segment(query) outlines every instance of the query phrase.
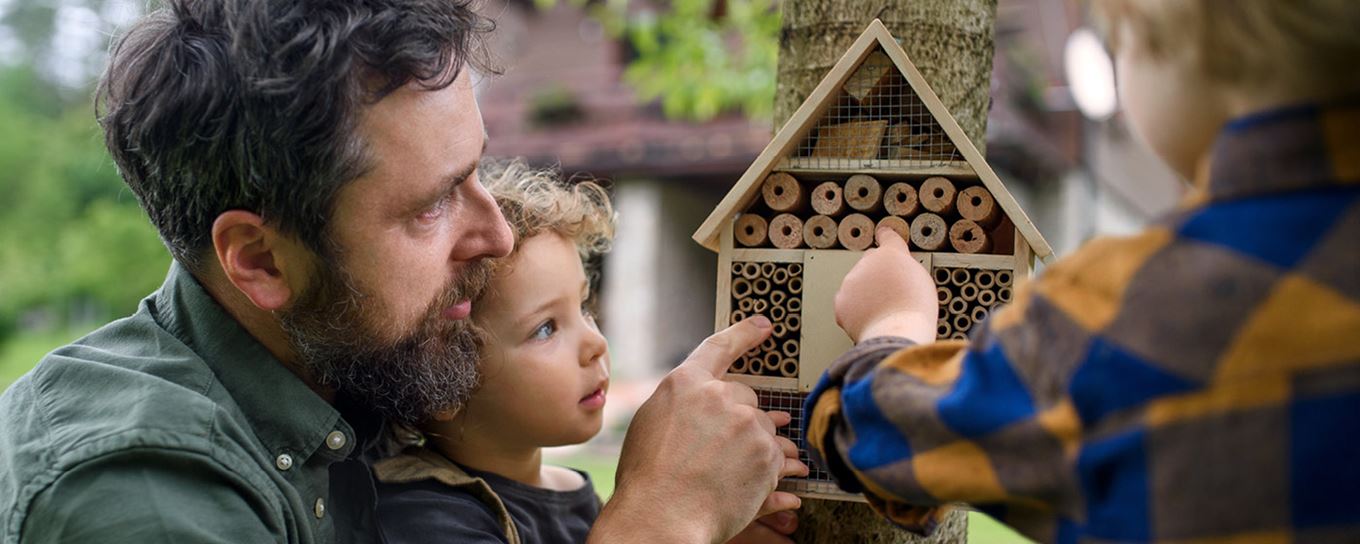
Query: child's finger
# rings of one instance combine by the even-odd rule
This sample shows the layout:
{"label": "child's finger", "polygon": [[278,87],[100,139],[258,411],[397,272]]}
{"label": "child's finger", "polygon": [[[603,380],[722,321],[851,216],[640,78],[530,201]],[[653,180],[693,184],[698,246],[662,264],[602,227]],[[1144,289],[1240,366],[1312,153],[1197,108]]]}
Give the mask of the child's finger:
{"label": "child's finger", "polygon": [[889,249],[893,251],[909,252],[906,241],[894,230],[890,227],[886,226],[880,226],[875,233],[876,240],[879,247]]}
{"label": "child's finger", "polygon": [[755,316],[744,320],[708,337],[691,354],[680,366],[696,368],[715,378],[720,378],[740,355],[759,345],[772,332],[772,325],[768,318],[761,316]]}

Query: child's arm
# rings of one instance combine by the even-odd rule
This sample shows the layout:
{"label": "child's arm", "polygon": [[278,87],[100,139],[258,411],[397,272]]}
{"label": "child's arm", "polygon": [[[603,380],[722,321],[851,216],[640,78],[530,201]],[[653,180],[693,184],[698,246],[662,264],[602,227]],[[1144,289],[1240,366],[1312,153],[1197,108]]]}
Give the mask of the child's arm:
{"label": "child's arm", "polygon": [[[864,492],[876,509],[910,530],[930,531],[939,513],[910,505],[932,506],[955,502],[968,502],[1040,540],[1051,540],[1060,521],[1078,519],[1083,509],[1074,459],[1084,430],[1068,391],[1073,372],[1086,360],[1094,332],[1114,312],[1122,286],[1158,242],[1149,236],[1095,243],[1016,292],[1015,302],[996,311],[968,341],[920,343],[901,336],[922,336],[911,324],[912,313],[936,316],[920,299],[934,300],[933,291],[911,283],[930,280],[926,275],[912,273],[905,247],[862,259],[860,265],[879,272],[870,276],[852,271],[837,298],[838,320],[860,343],[834,364],[806,402],[808,446],[822,457],[845,488]],[[884,291],[922,293],[909,302],[894,299]],[[883,266],[892,259],[900,261],[896,266]]]}

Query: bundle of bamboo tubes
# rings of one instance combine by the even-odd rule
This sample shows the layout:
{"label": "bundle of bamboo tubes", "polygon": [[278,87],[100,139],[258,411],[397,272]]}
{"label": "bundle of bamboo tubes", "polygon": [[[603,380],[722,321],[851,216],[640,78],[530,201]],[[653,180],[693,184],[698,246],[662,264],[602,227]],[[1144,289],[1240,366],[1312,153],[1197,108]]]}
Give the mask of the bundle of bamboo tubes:
{"label": "bundle of bamboo tubes", "polygon": [[936,267],[932,272],[937,286],[937,296],[940,306],[937,323],[937,339],[966,339],[972,328],[986,319],[995,306],[1011,301],[1014,273],[1010,270],[992,270],[961,268]]}
{"label": "bundle of bamboo tubes", "polygon": [[763,344],[743,354],[729,369],[730,373],[797,378],[801,351],[802,263],[746,262],[733,262],[731,269],[731,311],[728,323],[735,323],[754,315],[764,315],[773,323],[773,334]]}
{"label": "bundle of bamboo tubes", "polygon": [[865,250],[874,245],[874,230],[886,226],[896,231],[916,249],[928,251],[950,251],[969,254],[990,253],[1002,215],[995,198],[985,187],[975,184],[959,184],[945,177],[930,177],[923,180],[887,183],[869,175],[855,174],[844,180],[801,180],[785,172],[774,172],[762,182],[760,201],[747,213],[739,215],[733,228],[737,247],[757,247]]}

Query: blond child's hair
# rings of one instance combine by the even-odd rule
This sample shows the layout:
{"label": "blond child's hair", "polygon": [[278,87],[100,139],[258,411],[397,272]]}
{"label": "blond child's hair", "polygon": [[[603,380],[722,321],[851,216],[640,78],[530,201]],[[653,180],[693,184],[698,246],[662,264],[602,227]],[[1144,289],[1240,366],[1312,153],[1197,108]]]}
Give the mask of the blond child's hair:
{"label": "blond child's hair", "polygon": [[536,169],[517,159],[506,161],[493,161],[482,166],[482,182],[499,206],[514,235],[516,252],[523,240],[547,232],[554,232],[573,242],[584,261],[608,251],[611,246],[615,230],[614,213],[607,190],[594,180],[564,181],[556,170]]}
{"label": "blond child's hair", "polygon": [[1288,84],[1327,93],[1355,89],[1360,79],[1354,67],[1355,59],[1360,57],[1360,9],[1355,0],[1096,0],[1094,6],[1111,44],[1119,45],[1122,32],[1127,31],[1132,44],[1161,61],[1182,62],[1211,80],[1231,87],[1245,89],[1270,84]]}

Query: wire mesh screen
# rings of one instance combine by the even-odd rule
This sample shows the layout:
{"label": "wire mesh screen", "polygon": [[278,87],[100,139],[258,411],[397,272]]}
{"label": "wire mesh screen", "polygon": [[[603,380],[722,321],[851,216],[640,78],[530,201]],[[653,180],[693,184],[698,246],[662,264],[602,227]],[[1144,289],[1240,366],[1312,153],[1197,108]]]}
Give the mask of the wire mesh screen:
{"label": "wire mesh screen", "polygon": [[792,423],[779,429],[776,433],[789,439],[799,446],[799,459],[811,469],[807,478],[786,478],[779,484],[779,489],[796,493],[845,494],[847,498],[854,497],[839,490],[830,474],[812,461],[803,446],[803,403],[807,394],[794,391],[755,388],[760,407],[765,410],[775,410],[788,412],[792,417]]}
{"label": "wire mesh screen", "polygon": [[801,143],[789,163],[793,169],[839,170],[877,166],[896,168],[943,166],[964,159],[889,57],[879,49],[869,55],[837,92],[836,101]]}

